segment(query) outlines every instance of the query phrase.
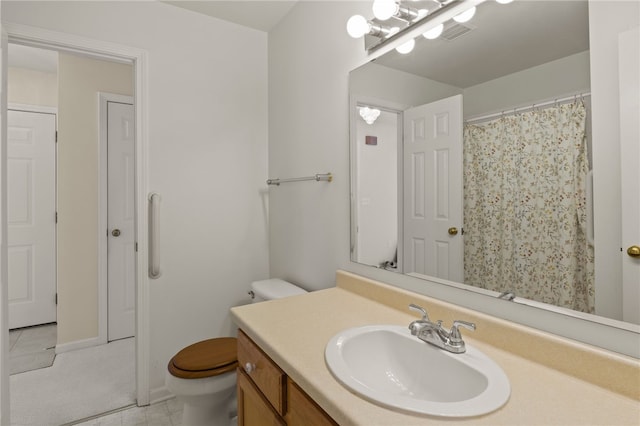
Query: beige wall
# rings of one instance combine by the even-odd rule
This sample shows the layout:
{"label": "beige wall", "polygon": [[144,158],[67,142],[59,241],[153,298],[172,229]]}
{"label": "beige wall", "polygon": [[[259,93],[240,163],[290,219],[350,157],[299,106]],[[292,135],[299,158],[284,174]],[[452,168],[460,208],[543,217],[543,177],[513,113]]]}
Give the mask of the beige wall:
{"label": "beige wall", "polygon": [[7,95],[9,104],[13,103],[30,105],[56,107],[58,100],[57,74],[32,70],[23,68],[8,67],[8,86]]}
{"label": "beige wall", "polygon": [[58,345],[91,338],[98,336],[98,306],[97,291],[98,269],[98,163],[98,103],[97,92],[106,92],[127,95],[133,95],[133,66],[92,59],[61,53],[59,57],[58,181]]}

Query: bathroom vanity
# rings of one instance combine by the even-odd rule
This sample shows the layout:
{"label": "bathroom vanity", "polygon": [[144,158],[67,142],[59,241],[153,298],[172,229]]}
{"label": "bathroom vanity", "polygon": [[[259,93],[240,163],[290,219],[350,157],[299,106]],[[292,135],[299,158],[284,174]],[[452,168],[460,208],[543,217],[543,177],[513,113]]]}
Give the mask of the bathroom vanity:
{"label": "bathroom vanity", "polygon": [[337,425],[334,421],[275,363],[243,332],[239,330],[238,337],[238,426],[266,425]]}
{"label": "bathroom vanity", "polygon": [[348,328],[376,324],[407,325],[417,317],[407,309],[410,303],[416,303],[426,308],[432,318],[442,319],[447,327],[455,320],[466,320],[476,324],[477,330],[462,333],[465,340],[488,356],[504,370],[511,385],[510,399],[504,406],[486,415],[466,418],[448,418],[447,423],[472,425],[521,424],[620,424],[637,425],[640,418],[640,362],[636,359],[566,339],[400,289],[347,272],[337,271],[336,287],[303,295],[232,308],[232,317],[239,327],[238,409],[240,425],[250,425],[257,418],[261,424],[272,424],[409,425],[441,424],[444,419],[436,416],[411,414],[377,405],[349,391],[334,378],[325,363],[325,347],[334,335]]}

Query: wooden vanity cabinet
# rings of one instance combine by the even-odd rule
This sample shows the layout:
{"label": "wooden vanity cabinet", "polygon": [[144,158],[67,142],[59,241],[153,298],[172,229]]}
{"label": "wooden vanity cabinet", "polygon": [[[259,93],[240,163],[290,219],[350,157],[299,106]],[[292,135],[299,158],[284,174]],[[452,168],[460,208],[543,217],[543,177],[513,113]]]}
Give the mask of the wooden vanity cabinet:
{"label": "wooden vanity cabinet", "polygon": [[240,330],[238,334],[238,360],[239,366],[237,372],[238,426],[278,426],[282,425],[297,426],[321,426],[338,425],[293,381],[248,337]]}

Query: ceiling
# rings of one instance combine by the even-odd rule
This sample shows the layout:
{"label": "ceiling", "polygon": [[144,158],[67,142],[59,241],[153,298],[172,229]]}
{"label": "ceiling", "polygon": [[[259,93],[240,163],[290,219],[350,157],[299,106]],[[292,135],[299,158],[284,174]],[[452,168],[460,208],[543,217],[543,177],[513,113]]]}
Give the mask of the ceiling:
{"label": "ceiling", "polygon": [[[531,1],[519,0],[504,6],[492,1],[483,3],[478,9],[474,18],[465,25],[472,29],[458,38],[447,40],[442,37],[435,40],[428,40],[418,37],[413,51],[405,56],[393,50],[377,59],[375,63],[461,88],[465,88],[574,54],[589,50],[588,15],[588,3],[584,1]],[[445,29],[454,24],[448,23]]]}
{"label": "ceiling", "polygon": [[217,0],[200,0],[196,1],[188,0],[163,1],[162,2],[214,17],[258,30],[268,32],[273,28],[288,14],[292,7],[296,4],[297,0],[235,0],[231,1]]}
{"label": "ceiling", "polygon": [[58,55],[56,51],[31,47],[10,43],[8,44],[8,65],[11,67],[23,68],[38,71],[49,73],[57,73]]}

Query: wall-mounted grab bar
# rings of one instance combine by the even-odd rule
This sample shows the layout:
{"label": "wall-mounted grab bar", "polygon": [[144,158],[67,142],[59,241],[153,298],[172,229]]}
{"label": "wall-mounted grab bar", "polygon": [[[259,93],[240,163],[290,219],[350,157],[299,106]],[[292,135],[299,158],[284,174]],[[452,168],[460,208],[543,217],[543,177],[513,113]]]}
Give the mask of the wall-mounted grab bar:
{"label": "wall-mounted grab bar", "polygon": [[150,193],[148,197],[149,203],[149,265],[148,274],[151,279],[157,279],[160,275],[159,252],[158,236],[159,228],[159,210],[160,196],[156,193]]}
{"label": "wall-mounted grab bar", "polygon": [[282,183],[304,181],[310,181],[310,180],[331,182],[333,178],[332,173],[327,173],[325,174],[316,174],[313,176],[295,178],[279,179],[280,178],[273,179],[269,179],[266,181],[267,185],[275,185],[279,186]]}

